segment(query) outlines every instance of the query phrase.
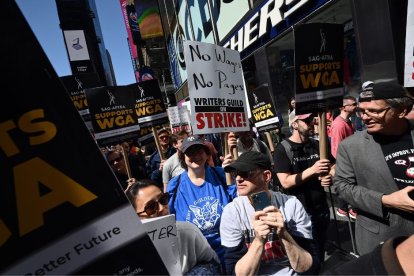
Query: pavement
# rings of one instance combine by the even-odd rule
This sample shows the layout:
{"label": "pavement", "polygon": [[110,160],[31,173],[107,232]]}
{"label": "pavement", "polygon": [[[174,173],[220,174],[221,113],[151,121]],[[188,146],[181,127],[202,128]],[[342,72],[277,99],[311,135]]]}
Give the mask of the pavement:
{"label": "pavement", "polygon": [[[321,270],[321,274],[330,274],[329,271],[334,269],[344,263],[358,257],[356,250],[351,238],[351,232],[354,240],[355,238],[355,222],[351,218],[350,222],[347,217],[339,217],[336,213],[334,217],[334,215],[330,198],[329,193],[327,193],[328,203],[330,207],[330,223],[328,227],[326,250],[324,263]],[[336,196],[334,192],[332,192],[332,199],[335,212],[337,207]]]}

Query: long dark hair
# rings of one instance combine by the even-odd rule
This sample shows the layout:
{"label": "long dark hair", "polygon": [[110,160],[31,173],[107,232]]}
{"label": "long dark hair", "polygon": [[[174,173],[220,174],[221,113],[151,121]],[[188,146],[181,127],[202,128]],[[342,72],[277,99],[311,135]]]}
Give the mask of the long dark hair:
{"label": "long dark hair", "polygon": [[[181,167],[185,169],[186,170],[188,170],[187,164],[185,162],[185,154],[181,151],[179,151],[177,152]],[[209,156],[211,155],[211,151],[209,147],[208,146],[204,144],[203,147],[204,150],[207,155]],[[207,165],[207,160],[206,163]]]}
{"label": "long dark hair", "polygon": [[289,108],[289,112],[291,112],[295,109],[291,104],[291,103],[294,99],[296,101],[294,96],[292,96],[289,100],[288,104]]}
{"label": "long dark hair", "polygon": [[125,191],[125,194],[130,202],[133,206],[135,209],[136,207],[136,203],[135,203],[139,190],[146,187],[153,186],[157,187],[162,192],[158,185],[154,180],[148,179],[143,179],[137,181],[133,184],[128,187]]}

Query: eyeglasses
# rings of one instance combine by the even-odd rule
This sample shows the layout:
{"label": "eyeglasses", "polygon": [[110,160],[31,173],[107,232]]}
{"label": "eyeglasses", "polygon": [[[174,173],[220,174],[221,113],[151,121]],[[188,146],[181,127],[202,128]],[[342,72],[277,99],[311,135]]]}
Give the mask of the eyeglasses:
{"label": "eyeglasses", "polygon": [[108,160],[108,161],[110,165],[114,165],[116,161],[118,163],[123,160],[123,156],[118,156],[120,157],[117,157],[111,160]]}
{"label": "eyeglasses", "polygon": [[164,139],[168,139],[170,137],[166,135],[163,136],[159,136],[159,139],[164,140]]}
{"label": "eyeglasses", "polygon": [[255,169],[248,171],[241,171],[237,170],[233,171],[230,173],[231,175],[234,179],[238,176],[239,176],[244,179],[249,179],[254,176],[254,175],[257,170]]}
{"label": "eyeglasses", "polygon": [[347,104],[343,105],[343,107],[350,106],[357,106],[357,103],[355,102],[351,104]]}
{"label": "eyeglasses", "polygon": [[364,114],[371,117],[380,117],[381,115],[381,113],[383,113],[382,116],[385,116],[386,112],[390,109],[391,109],[391,107],[387,107],[385,108],[376,110],[374,109],[363,109],[359,108],[357,111],[361,113],[361,115],[365,115]]}
{"label": "eyeglasses", "polygon": [[169,194],[167,193],[162,193],[158,200],[151,200],[148,202],[147,203],[144,208],[144,211],[140,212],[137,212],[137,215],[142,215],[140,214],[145,213],[149,216],[151,216],[155,214],[159,209],[159,204],[163,205],[164,206],[168,204],[169,196]]}

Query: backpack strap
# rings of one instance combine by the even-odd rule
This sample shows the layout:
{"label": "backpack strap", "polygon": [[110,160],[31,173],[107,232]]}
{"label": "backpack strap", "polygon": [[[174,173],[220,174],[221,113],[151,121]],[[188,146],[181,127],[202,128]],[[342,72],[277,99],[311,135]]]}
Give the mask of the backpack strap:
{"label": "backpack strap", "polygon": [[291,144],[285,139],[280,142],[280,143],[284,148],[291,164],[292,164],[293,158],[293,153],[291,149],[292,149]]}
{"label": "backpack strap", "polygon": [[267,156],[268,155],[266,146],[265,145],[262,141],[256,138],[254,139],[256,140],[259,147],[259,151]]}

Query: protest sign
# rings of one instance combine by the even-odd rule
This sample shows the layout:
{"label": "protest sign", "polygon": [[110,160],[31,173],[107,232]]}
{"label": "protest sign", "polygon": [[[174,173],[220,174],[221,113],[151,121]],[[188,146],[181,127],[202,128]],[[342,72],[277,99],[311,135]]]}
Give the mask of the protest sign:
{"label": "protest sign", "polygon": [[181,270],[181,265],[177,232],[176,221],[174,215],[168,215],[166,216],[142,220],[142,222],[145,227],[147,232],[164,263],[167,268],[170,275],[182,275]]}
{"label": "protest sign", "polygon": [[327,110],[336,108],[342,106],[343,86],[343,26],[340,24],[316,23],[299,25],[294,31],[295,43],[296,92],[296,114],[301,114]]}
{"label": "protest sign", "polygon": [[64,76],[60,78],[67,90],[73,103],[82,117],[89,130],[93,131],[90,115],[87,102],[85,93],[85,89],[90,88],[98,87],[102,85],[97,74],[98,73],[91,73],[87,74],[80,74]]}
{"label": "protest sign", "polygon": [[142,82],[138,83],[129,85],[129,87],[133,87],[135,92],[135,111],[138,117],[138,123],[147,126],[155,126],[164,124],[168,123],[168,117],[159,86],[157,80],[149,80]]}
{"label": "protest sign", "polygon": [[175,106],[173,107],[169,107],[168,110],[168,115],[170,123],[170,126],[172,133],[177,133],[181,131],[182,130],[184,130],[188,132],[190,131],[190,120],[189,113],[187,107],[188,106]]}
{"label": "protest sign", "polygon": [[407,8],[407,19],[406,30],[405,53],[405,57],[404,78],[404,87],[414,87],[414,5],[413,1],[408,1]]}
{"label": "protest sign", "polygon": [[134,108],[134,96],[135,92],[133,88],[129,86],[102,86],[104,87],[93,88],[85,90],[91,116],[92,124],[97,142],[101,145],[115,144],[125,140],[135,139],[139,137],[139,130],[138,117]]}
{"label": "protest sign", "polygon": [[249,104],[255,126],[259,132],[266,131],[274,129],[278,126],[278,119],[276,111],[275,106],[271,97],[268,85],[265,84],[258,87],[254,90],[248,93]]}
{"label": "protest sign", "polygon": [[174,107],[169,107],[167,111],[168,111],[168,116],[172,133],[179,133],[177,132],[181,131],[181,123],[179,109],[177,106],[172,106]]}
{"label": "protest sign", "polygon": [[179,114],[182,127],[184,129],[189,133],[192,133],[191,124],[191,111],[190,102],[188,101],[182,101],[178,103],[177,104],[177,105],[179,109]]}
{"label": "protest sign", "polygon": [[[141,128],[151,129],[154,127],[159,127],[163,125],[169,123],[167,110],[165,106],[157,80],[153,79],[134,84],[129,85],[134,91],[134,101],[135,105],[134,109],[138,119]],[[139,139],[142,145],[154,141],[154,137],[151,135],[149,136],[141,135]]]}
{"label": "protest sign", "polygon": [[[133,273],[150,274],[166,274],[167,271],[145,230],[123,192],[113,173],[99,150],[62,84],[14,0],[5,0],[0,2],[0,17],[12,24],[0,26],[3,41],[7,41],[0,54],[1,60],[9,67],[2,75],[8,81],[3,88],[3,99],[6,103],[0,115],[0,130],[2,134],[0,141],[0,177],[3,183],[0,188],[0,274],[5,275],[16,274],[20,275],[45,274],[64,275],[71,274],[129,274]],[[26,73],[28,67],[31,74]]]}
{"label": "protest sign", "polygon": [[245,87],[243,79],[242,67],[239,52],[213,44],[191,41],[185,41],[184,46],[184,52],[188,75],[188,82],[191,107],[191,121],[192,129],[194,134],[203,134],[234,131],[245,131],[249,129],[246,107],[245,92]]}
{"label": "protest sign", "polygon": [[154,142],[154,138],[153,129],[158,130],[162,128],[161,124],[160,126],[141,126],[139,132],[140,133],[139,140],[141,146],[146,145],[150,143]]}

